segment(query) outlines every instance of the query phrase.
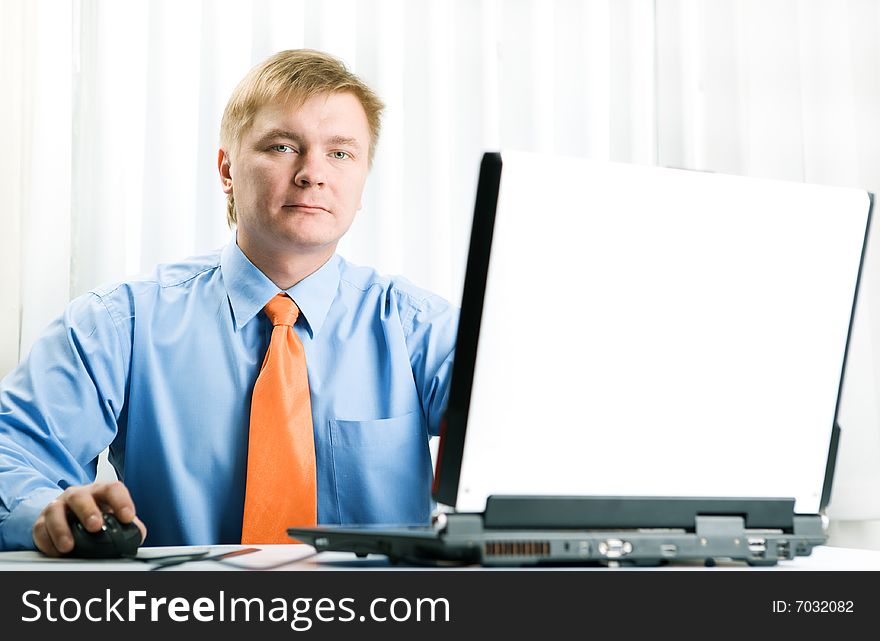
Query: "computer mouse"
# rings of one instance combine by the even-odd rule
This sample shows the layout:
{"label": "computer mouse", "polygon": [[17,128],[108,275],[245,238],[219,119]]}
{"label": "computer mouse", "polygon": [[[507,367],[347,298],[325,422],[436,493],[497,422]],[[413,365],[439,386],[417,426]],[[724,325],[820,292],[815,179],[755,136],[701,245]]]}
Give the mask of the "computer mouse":
{"label": "computer mouse", "polygon": [[87,531],[82,524],[74,514],[68,513],[68,521],[74,538],[74,549],[65,556],[83,558],[109,558],[132,557],[136,555],[141,541],[141,533],[139,529],[134,523],[124,524],[120,523],[112,513],[103,513],[104,522],[100,531],[94,533]]}

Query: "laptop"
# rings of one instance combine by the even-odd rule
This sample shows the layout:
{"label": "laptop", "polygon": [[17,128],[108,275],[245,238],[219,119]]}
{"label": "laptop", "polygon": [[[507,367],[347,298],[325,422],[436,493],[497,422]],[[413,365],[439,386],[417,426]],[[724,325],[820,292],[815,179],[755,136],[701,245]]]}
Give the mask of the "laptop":
{"label": "laptop", "polygon": [[874,195],[863,190],[511,151],[485,154],[481,162],[449,399],[442,425],[432,493],[437,506],[431,525],[290,527],[289,535],[318,549],[385,555],[393,562],[434,565],[520,566],[565,564],[634,565],[729,561],[761,566],[807,554],[826,541],[826,517],[840,429],[837,420],[848,347]]}

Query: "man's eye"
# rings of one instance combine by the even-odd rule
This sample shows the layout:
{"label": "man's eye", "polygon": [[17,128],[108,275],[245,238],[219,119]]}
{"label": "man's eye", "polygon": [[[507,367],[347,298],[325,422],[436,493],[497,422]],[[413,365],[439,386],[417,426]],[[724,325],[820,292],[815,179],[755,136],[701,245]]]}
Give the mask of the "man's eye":
{"label": "man's eye", "polygon": [[342,160],[349,158],[350,156],[347,152],[341,151],[334,151],[332,152],[331,153],[331,157],[335,159]]}
{"label": "man's eye", "polygon": [[277,144],[279,145],[274,145],[270,148],[274,151],[278,151],[284,153],[290,153],[295,151],[291,146],[284,144]]}

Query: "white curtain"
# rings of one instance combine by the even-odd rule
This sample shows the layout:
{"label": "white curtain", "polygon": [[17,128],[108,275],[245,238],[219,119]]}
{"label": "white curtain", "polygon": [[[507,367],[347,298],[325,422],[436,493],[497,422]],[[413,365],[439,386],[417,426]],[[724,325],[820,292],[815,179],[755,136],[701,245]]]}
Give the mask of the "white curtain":
{"label": "white curtain", "polygon": [[[880,3],[873,0],[265,0],[0,0],[0,136],[0,189],[5,203],[0,212],[0,377],[11,368],[68,300],[87,289],[228,242],[224,200],[214,169],[220,116],[231,89],[250,67],[279,49],[307,46],[335,53],[374,87],[388,104],[379,150],[360,214],[339,249],[348,259],[406,276],[456,302],[460,295],[478,164],[483,150],[509,147],[880,190]],[[880,364],[880,266],[873,245],[867,259],[841,414],[844,433],[833,505],[838,518],[880,518],[880,413],[876,364]],[[552,189],[554,177],[535,175],[536,188]],[[549,215],[539,223],[565,227],[564,217]]]}

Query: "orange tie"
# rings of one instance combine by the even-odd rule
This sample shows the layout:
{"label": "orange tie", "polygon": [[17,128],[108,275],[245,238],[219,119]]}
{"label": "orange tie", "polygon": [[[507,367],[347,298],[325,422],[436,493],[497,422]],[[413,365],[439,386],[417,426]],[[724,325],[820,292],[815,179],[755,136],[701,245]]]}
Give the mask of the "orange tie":
{"label": "orange tie", "polygon": [[315,450],[307,370],[303,345],[293,328],[300,311],[294,302],[283,292],[265,304],[264,311],[273,324],[271,339],[260,373],[254,386],[251,409],[245,500],[241,542],[247,544],[293,543],[286,533],[287,527],[316,525],[317,516]]}

